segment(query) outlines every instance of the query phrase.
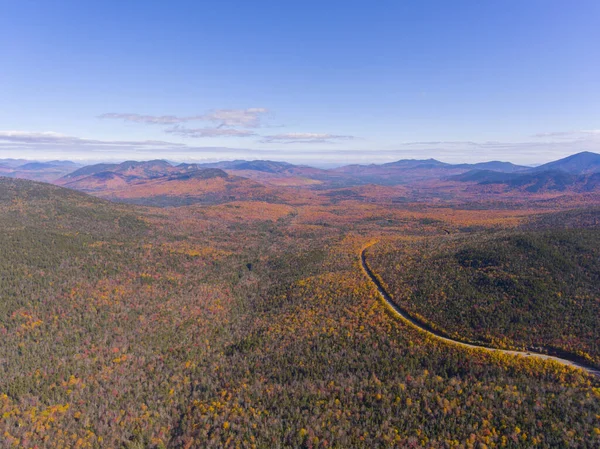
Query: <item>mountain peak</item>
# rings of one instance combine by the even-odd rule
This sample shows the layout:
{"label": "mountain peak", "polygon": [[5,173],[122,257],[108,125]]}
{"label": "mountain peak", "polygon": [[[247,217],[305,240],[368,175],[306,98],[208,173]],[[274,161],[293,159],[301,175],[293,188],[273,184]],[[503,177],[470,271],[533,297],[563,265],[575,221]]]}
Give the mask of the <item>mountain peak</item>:
{"label": "mountain peak", "polygon": [[550,170],[558,170],[574,174],[587,174],[600,172],[600,154],[587,151],[585,151],[536,167],[529,171],[538,172]]}

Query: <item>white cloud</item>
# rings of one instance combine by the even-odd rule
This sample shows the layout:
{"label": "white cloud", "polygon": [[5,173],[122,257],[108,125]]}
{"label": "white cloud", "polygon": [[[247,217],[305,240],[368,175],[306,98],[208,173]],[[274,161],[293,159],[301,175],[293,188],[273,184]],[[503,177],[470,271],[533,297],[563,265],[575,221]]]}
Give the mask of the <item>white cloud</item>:
{"label": "white cloud", "polygon": [[174,116],[159,116],[143,115],[132,113],[106,113],[99,116],[99,118],[104,119],[121,119],[121,120],[139,123],[154,124],[158,124],[162,125],[169,124],[174,124],[179,123],[187,119]]}
{"label": "white cloud", "polygon": [[71,137],[55,132],[36,132],[14,131],[0,131],[0,141],[10,142],[33,143],[44,143],[67,142],[80,139]]}
{"label": "white cloud", "polygon": [[404,142],[400,144],[404,146],[427,145],[453,145],[474,146],[479,144],[477,142],[469,141],[417,141],[413,142]]}
{"label": "white cloud", "polygon": [[[269,153],[273,155],[277,151],[267,152],[261,150],[238,148],[198,146],[191,146],[180,143],[152,140],[108,140],[88,139],[65,135],[60,133],[50,132],[4,131],[0,130],[0,158],[23,158],[33,160],[44,160],[67,159],[88,163],[103,161],[121,161],[129,159],[140,160],[163,158],[182,161],[191,160],[204,160],[239,159],[251,154],[256,158],[263,154]],[[217,129],[217,133],[229,131]]]}
{"label": "white cloud", "polygon": [[261,120],[269,111],[265,108],[249,108],[245,109],[219,109],[210,111],[204,114],[191,116],[181,117],[171,115],[157,116],[132,113],[106,113],[99,116],[102,119],[118,119],[131,122],[139,123],[165,125],[170,125],[179,124],[192,121],[201,121],[217,123],[219,127],[233,127],[256,128],[261,126]]}
{"label": "white cloud", "polygon": [[600,136],[600,129],[595,130],[582,130],[566,131],[550,132],[538,133],[533,136],[538,138],[557,137],[566,137],[570,138],[583,137],[589,137]]}
{"label": "white cloud", "polygon": [[231,137],[246,137],[256,135],[254,132],[227,128],[187,128],[179,126],[176,126],[165,130],[166,133],[173,134],[185,137],[198,138]]}
{"label": "white cloud", "polygon": [[54,132],[38,132],[16,131],[12,130],[4,131],[0,131],[0,144],[35,145],[45,146],[58,145],[95,146],[129,146],[134,147],[151,146],[153,147],[184,146],[183,144],[153,140],[136,141],[116,140],[106,140],[88,139],[70,136]]}
{"label": "white cloud", "polygon": [[224,126],[252,128],[260,127],[262,117],[269,111],[265,108],[250,108],[248,109],[222,109],[212,111],[202,116],[198,116],[197,120],[204,120],[219,123],[219,126]]}
{"label": "white cloud", "polygon": [[339,135],[324,133],[285,133],[276,135],[264,136],[262,142],[267,143],[333,143],[334,141],[345,140],[351,140],[355,138],[354,136]]}

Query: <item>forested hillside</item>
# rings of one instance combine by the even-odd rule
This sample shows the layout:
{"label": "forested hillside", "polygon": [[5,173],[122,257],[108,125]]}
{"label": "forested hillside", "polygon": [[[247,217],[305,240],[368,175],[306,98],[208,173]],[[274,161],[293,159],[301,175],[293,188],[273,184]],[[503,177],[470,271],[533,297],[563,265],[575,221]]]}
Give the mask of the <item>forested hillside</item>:
{"label": "forested hillside", "polygon": [[[390,316],[359,268],[359,252],[369,242],[401,235],[417,240],[471,223],[482,227],[508,220],[505,212],[482,215],[468,210],[436,215],[347,200],[338,205],[243,203],[163,209],[117,205],[53,186],[1,179],[0,184],[0,335],[0,445],[7,448],[217,448],[482,447],[597,447],[599,440],[600,391],[598,381],[580,370],[547,361],[526,360],[453,347],[431,339]],[[577,245],[594,245],[594,236],[577,237]]]}
{"label": "forested hillside", "polygon": [[457,338],[490,343],[499,347],[519,347],[544,348],[551,353],[569,353],[600,366],[600,228],[592,224],[599,218],[597,210],[545,215],[531,220],[520,229],[466,236],[454,236],[375,246],[370,261],[401,306],[421,316],[429,323]]}

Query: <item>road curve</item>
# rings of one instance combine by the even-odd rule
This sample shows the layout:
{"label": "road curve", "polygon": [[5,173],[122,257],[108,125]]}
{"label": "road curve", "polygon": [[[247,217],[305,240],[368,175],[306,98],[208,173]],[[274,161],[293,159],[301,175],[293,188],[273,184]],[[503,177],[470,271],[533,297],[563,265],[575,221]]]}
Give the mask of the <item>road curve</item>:
{"label": "road curve", "polygon": [[425,326],[397,305],[381,283],[367,263],[366,258],[366,251],[372,244],[362,249],[360,254],[361,266],[365,274],[375,286],[380,296],[392,313],[400,318],[406,323],[419,330],[437,339],[453,345],[469,348],[486,350],[487,351],[524,357],[528,357],[555,361],[561,364],[580,368],[588,373],[600,378],[600,369],[583,364],[579,362],[545,354],[528,351],[526,352],[522,351],[508,350],[493,348],[482,345],[467,343],[447,337],[435,330]]}

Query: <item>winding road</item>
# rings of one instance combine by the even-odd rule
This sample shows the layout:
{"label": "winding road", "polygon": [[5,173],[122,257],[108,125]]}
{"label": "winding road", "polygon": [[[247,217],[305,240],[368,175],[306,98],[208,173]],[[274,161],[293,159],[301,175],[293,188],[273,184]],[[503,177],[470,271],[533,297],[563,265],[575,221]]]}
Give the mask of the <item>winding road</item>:
{"label": "winding road", "polygon": [[447,343],[463,347],[482,350],[523,357],[527,357],[555,361],[561,364],[580,368],[588,373],[600,378],[600,370],[594,367],[589,366],[576,361],[540,353],[529,351],[524,351],[506,350],[488,347],[483,345],[472,344],[449,338],[434,330],[425,326],[397,305],[369,266],[366,260],[366,251],[372,244],[362,249],[360,256],[362,268],[365,274],[375,286],[380,296],[392,313],[400,318],[405,322],[415,328],[437,339]]}

